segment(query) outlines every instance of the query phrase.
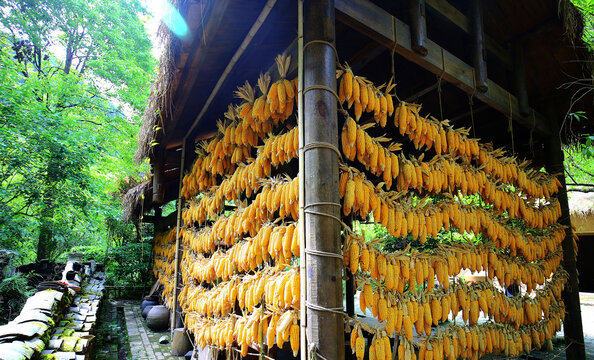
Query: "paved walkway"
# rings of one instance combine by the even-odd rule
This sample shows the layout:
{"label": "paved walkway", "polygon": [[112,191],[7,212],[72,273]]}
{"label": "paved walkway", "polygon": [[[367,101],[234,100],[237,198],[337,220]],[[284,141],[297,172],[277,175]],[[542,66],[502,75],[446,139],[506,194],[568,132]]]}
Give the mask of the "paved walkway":
{"label": "paved walkway", "polygon": [[179,360],[184,358],[181,356],[179,357],[170,355],[170,343],[163,345],[159,344],[159,338],[165,335],[170,338],[169,331],[159,332],[154,332],[146,327],[146,323],[142,317],[141,312],[140,304],[136,302],[130,302],[125,304],[124,311],[125,311],[126,325],[130,347],[130,354],[132,359],[137,360]]}

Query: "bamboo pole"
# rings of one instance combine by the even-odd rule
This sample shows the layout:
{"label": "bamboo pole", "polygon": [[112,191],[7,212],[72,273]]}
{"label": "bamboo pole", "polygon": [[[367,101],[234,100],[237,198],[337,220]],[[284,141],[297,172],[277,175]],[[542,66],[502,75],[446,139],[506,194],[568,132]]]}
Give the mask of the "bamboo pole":
{"label": "bamboo pole", "polygon": [[303,112],[304,108],[303,103],[303,80],[304,76],[303,59],[303,0],[299,0],[298,3],[298,96],[297,106],[299,141],[298,171],[299,179],[299,210],[298,227],[300,243],[300,261],[299,265],[300,273],[300,349],[300,356],[301,360],[307,360],[307,342],[306,337],[307,319],[307,315],[305,303],[307,290],[306,285],[306,255],[304,203],[305,198],[304,153],[304,119]]}
{"label": "bamboo pole", "polygon": [[171,313],[170,325],[172,334],[175,329],[181,321],[181,311],[178,317],[179,304],[178,297],[181,273],[180,268],[181,255],[180,252],[180,232],[182,216],[182,210],[184,199],[181,194],[183,183],[184,170],[187,144],[187,139],[184,138],[182,145],[180,171],[180,175],[177,204],[176,227],[175,256],[174,279],[174,304]]}
{"label": "bamboo pole", "polygon": [[563,291],[562,296],[565,304],[566,310],[565,320],[563,325],[566,348],[566,358],[574,360],[586,360],[579,294],[577,269],[576,264],[576,254],[574,251],[573,238],[564,172],[564,157],[559,136],[555,136],[547,137],[545,141],[546,163],[547,171],[552,174],[556,174],[562,185],[557,196],[560,203],[561,213],[560,223],[566,226],[566,236],[562,242],[563,258],[562,266],[569,274],[569,279]]}
{"label": "bamboo pole", "polygon": [[307,287],[306,302],[301,305],[307,307],[306,332],[308,353],[316,351],[321,359],[344,359],[344,336],[342,282],[342,262],[340,238],[340,212],[338,154],[333,150],[338,148],[337,102],[334,94],[336,90],[336,60],[333,46],[335,39],[335,0],[305,0],[303,9],[304,19],[303,79],[304,149],[304,176],[305,197],[304,202],[304,218],[306,229],[306,270],[301,277],[306,277]]}

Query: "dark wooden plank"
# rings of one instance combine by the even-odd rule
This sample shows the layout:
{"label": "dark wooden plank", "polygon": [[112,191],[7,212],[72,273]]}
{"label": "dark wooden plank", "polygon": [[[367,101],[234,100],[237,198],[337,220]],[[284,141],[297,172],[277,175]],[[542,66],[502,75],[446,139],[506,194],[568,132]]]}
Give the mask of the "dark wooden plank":
{"label": "dark wooden plank", "polygon": [[[452,5],[446,0],[426,0],[427,6],[439,13],[468,34],[471,30],[471,22],[466,16]],[[513,69],[513,59],[509,52],[500,45],[492,38],[486,34],[485,41],[486,48],[502,61],[503,65],[509,70]]]}
{"label": "dark wooden plank", "polygon": [[516,97],[491,80],[487,79],[488,90],[484,93],[475,91],[473,73],[473,68],[428,38],[425,43],[428,52],[424,57],[412,50],[409,26],[400,20],[395,18],[385,11],[367,0],[336,0],[337,17],[343,22],[349,25],[390,49],[394,48],[400,55],[439,76],[443,76],[443,80],[452,84],[469,94],[475,93],[475,97],[503,114],[512,116],[515,121],[529,128],[533,127],[536,132],[542,135],[547,135],[551,133],[548,123],[543,116],[535,112],[536,122],[529,116],[524,116],[520,114],[518,101]]}

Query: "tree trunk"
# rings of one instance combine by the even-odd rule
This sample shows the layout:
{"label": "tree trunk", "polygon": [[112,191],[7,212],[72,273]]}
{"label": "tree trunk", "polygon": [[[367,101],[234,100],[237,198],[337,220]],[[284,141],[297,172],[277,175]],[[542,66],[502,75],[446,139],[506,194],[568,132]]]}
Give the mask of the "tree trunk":
{"label": "tree trunk", "polygon": [[55,209],[55,203],[53,191],[55,185],[59,177],[60,153],[52,152],[47,165],[46,176],[43,193],[43,202],[39,220],[40,224],[39,231],[39,236],[37,248],[37,261],[44,259],[50,259],[54,250],[56,249],[56,243],[53,235],[53,220]]}
{"label": "tree trunk", "polygon": [[133,221],[134,227],[135,225],[136,235],[136,243],[140,243],[142,241],[140,229],[140,226],[142,226],[139,221]]}
{"label": "tree trunk", "polygon": [[39,237],[37,249],[37,256],[36,260],[39,261],[45,259],[50,259],[52,254],[52,250],[54,250],[56,246],[55,241],[53,235],[53,227],[52,220],[54,213],[53,204],[45,204],[44,207],[45,208],[42,212],[40,222]]}

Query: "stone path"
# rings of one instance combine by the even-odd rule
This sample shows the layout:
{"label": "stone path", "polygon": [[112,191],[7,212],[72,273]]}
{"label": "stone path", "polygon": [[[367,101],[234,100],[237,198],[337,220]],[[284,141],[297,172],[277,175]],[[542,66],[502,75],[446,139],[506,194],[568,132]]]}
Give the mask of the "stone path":
{"label": "stone path", "polygon": [[170,343],[163,345],[159,344],[159,338],[165,335],[170,339],[170,331],[158,332],[154,332],[146,327],[146,324],[141,315],[140,303],[136,302],[127,302],[124,308],[126,321],[126,325],[130,347],[130,354],[132,359],[137,360],[178,360],[183,359],[183,355],[179,357],[170,355]]}

